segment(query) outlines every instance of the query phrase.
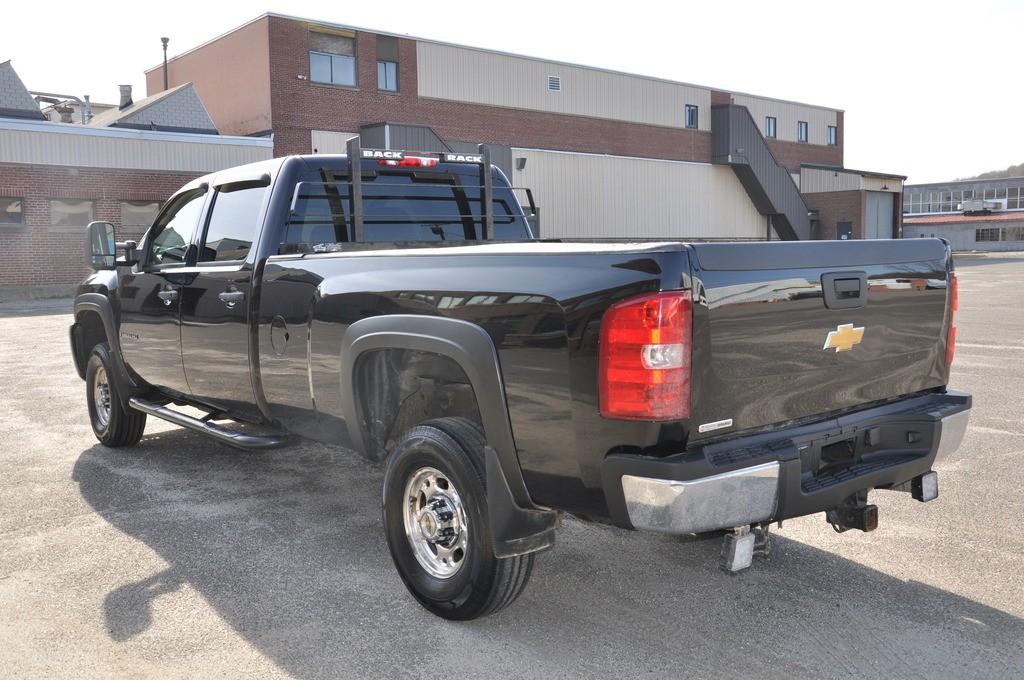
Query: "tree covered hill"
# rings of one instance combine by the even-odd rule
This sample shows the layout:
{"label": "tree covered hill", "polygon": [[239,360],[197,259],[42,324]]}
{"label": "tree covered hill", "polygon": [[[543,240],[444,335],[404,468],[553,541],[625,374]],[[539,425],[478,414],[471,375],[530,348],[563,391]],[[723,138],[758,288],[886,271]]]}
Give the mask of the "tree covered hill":
{"label": "tree covered hill", "polygon": [[973,177],[961,178],[964,179],[997,179],[1013,177],[1019,177],[1024,176],[1024,163],[1012,165],[1003,170],[999,170],[986,172]]}

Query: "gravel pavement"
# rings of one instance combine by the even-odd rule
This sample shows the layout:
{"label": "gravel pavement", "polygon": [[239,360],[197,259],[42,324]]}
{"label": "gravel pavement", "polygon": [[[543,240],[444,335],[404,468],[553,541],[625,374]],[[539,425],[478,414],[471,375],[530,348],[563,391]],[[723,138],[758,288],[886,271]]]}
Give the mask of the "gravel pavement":
{"label": "gravel pavement", "polygon": [[0,675],[17,678],[190,677],[399,678],[744,677],[1022,677],[1024,668],[1024,257],[1011,255],[962,259],[958,349],[952,385],[975,394],[971,425],[961,450],[939,466],[941,498],[923,505],[904,494],[875,492],[881,527],[873,533],[835,534],[819,515],[788,522],[774,534],[774,555],[737,577],[718,570],[719,540],[685,540],[566,520],[554,550],[539,556],[532,581],[516,605],[492,617],[471,623],[447,623],[426,613],[407,594],[390,561],[380,526],[379,498],[382,470],[343,450],[311,443],[260,453],[241,453],[151,418],[140,446],[112,451],[97,444],[88,425],[83,384],[75,374],[67,344],[69,300],[0,305]]}

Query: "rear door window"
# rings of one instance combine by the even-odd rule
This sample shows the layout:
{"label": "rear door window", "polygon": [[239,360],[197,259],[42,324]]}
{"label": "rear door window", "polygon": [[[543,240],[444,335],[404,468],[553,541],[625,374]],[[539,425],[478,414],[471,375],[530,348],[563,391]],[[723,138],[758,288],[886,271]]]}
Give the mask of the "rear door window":
{"label": "rear door window", "polygon": [[259,235],[263,203],[268,189],[266,185],[241,184],[219,187],[213,198],[213,205],[207,221],[206,231],[200,250],[199,262],[208,262],[237,261],[245,259]]}

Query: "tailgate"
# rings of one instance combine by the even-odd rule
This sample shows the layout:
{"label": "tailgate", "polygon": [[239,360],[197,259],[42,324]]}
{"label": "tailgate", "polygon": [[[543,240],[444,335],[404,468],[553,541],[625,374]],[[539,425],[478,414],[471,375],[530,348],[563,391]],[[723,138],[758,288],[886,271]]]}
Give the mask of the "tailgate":
{"label": "tailgate", "polygon": [[949,374],[944,362],[947,279],[950,257],[945,244],[936,238],[911,240],[833,241],[770,243],[693,244],[691,254],[694,275],[693,434],[697,440],[837,412],[945,385]]}

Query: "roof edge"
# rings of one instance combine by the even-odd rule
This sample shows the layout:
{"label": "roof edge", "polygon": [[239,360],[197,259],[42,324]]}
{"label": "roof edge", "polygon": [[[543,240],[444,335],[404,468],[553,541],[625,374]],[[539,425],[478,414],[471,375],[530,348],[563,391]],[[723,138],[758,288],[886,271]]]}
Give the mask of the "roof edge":
{"label": "roof edge", "polygon": [[13,130],[87,136],[144,139],[156,141],[179,141],[197,143],[255,146],[273,148],[273,137],[234,136],[165,131],[141,130],[119,127],[95,127],[87,125],[52,122],[47,120],[11,119],[0,119],[0,130]]}
{"label": "roof edge", "polygon": [[915,187],[937,187],[968,183],[1000,182],[1003,181],[1016,181],[1020,183],[1024,183],[1024,176],[1012,176],[1010,177],[979,179],[975,178],[943,181],[938,182],[920,183],[908,184],[906,188]]}
{"label": "roof edge", "polygon": [[860,170],[823,164],[801,163],[799,167],[804,168],[823,170],[865,176],[906,180],[908,176],[899,174]]}

